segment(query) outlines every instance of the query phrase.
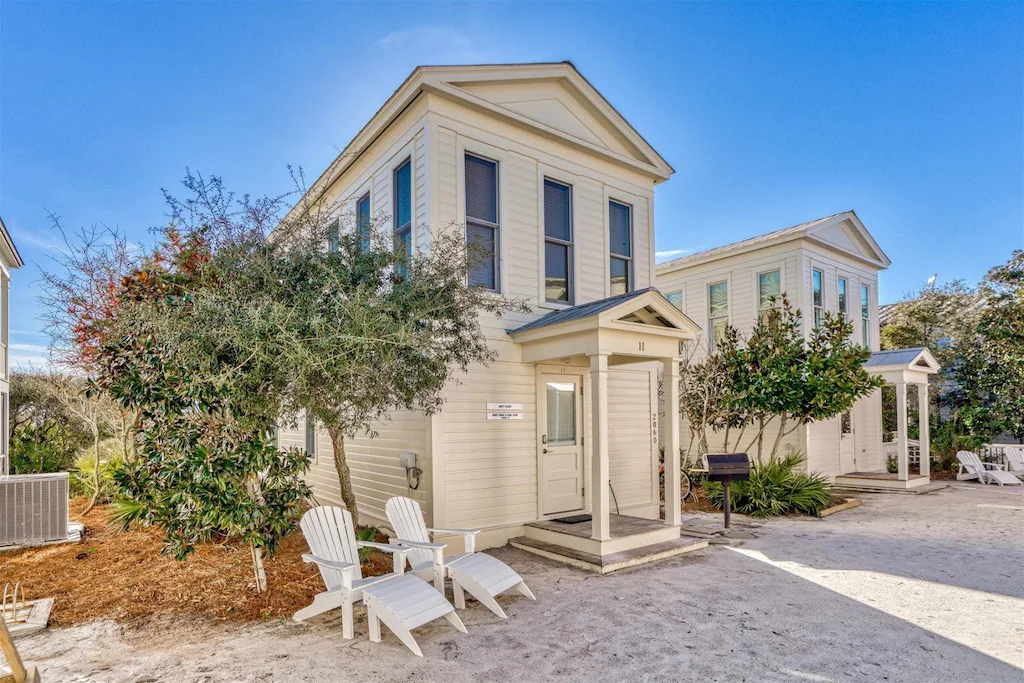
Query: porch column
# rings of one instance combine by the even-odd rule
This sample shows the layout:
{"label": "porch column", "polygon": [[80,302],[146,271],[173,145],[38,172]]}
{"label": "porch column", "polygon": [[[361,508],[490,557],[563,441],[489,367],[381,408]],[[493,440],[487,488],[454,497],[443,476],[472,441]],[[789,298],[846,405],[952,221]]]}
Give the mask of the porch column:
{"label": "porch column", "polygon": [[608,354],[589,355],[590,361],[591,394],[592,402],[592,455],[591,472],[592,538],[601,541],[610,539],[609,479],[608,436]]}
{"label": "porch column", "polygon": [[919,460],[920,474],[924,476],[930,476],[930,445],[928,383],[918,383],[919,421],[919,428],[920,458]]}
{"label": "porch column", "polygon": [[896,393],[897,433],[898,480],[905,481],[909,479],[908,446],[907,388],[905,381],[901,380],[895,383]]}
{"label": "porch column", "polygon": [[681,525],[680,474],[680,462],[679,458],[680,442],[679,387],[679,358],[664,358],[663,363],[663,377],[665,416],[665,422],[661,429],[665,468],[665,525],[677,526]]}

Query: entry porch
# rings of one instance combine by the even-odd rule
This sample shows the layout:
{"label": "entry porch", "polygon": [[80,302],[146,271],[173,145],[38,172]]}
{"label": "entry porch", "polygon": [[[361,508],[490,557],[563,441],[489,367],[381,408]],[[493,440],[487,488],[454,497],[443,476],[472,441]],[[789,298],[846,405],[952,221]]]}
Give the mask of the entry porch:
{"label": "entry porch", "polygon": [[[881,447],[886,469],[882,471],[860,471],[845,473],[835,478],[835,485],[845,489],[864,490],[889,490],[904,491],[926,486],[930,483],[929,466],[930,452],[928,383],[930,375],[936,374],[941,367],[926,347],[874,352],[864,367],[885,381],[882,399]],[[910,390],[916,388],[917,416],[916,430],[919,436],[916,441],[911,438],[911,425],[909,417]],[[911,472],[911,450],[917,450],[917,472]],[[895,397],[889,401],[891,410],[887,410],[885,389],[890,389]],[[888,463],[891,457],[896,459],[896,472],[889,472]],[[895,424],[886,424],[892,422],[891,412],[895,413]]]}
{"label": "entry porch", "polygon": [[[602,573],[704,547],[705,542],[680,538],[680,467],[665,467],[665,514],[662,520],[613,513],[609,455],[609,422],[616,417],[617,405],[609,405],[609,371],[623,366],[660,363],[664,405],[677,406],[681,342],[693,339],[699,328],[652,287],[554,312],[508,333],[520,347],[523,362],[538,364],[538,484],[542,510],[539,520],[525,525],[523,536],[509,540],[512,545],[543,556]],[[678,410],[667,410],[660,426],[656,396],[650,403],[651,416],[643,418],[645,424],[650,420],[650,442],[637,451],[636,458],[654,459],[650,484],[655,496],[651,516],[657,516],[658,469],[656,464],[659,446],[677,463],[680,423]],[[546,376],[553,363],[564,369],[561,375]],[[575,385],[572,375],[581,378]]]}

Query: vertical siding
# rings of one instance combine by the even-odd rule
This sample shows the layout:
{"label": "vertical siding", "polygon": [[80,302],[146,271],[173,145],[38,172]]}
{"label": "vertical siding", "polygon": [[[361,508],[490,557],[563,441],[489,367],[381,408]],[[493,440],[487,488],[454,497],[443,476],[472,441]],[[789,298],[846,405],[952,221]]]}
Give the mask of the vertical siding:
{"label": "vertical siding", "polygon": [[[444,420],[444,448],[446,483],[446,523],[455,527],[481,527],[519,524],[537,519],[538,506],[536,397],[535,366],[521,363],[496,362],[487,367],[475,366],[448,393],[448,400],[441,414]],[[496,401],[522,403],[524,420],[486,420],[486,403]]]}
{"label": "vertical siding", "polygon": [[656,474],[653,465],[651,424],[654,407],[651,403],[651,372],[647,370],[613,370],[608,373],[609,435],[608,451],[611,483],[620,509],[656,502],[652,498],[652,482]]}

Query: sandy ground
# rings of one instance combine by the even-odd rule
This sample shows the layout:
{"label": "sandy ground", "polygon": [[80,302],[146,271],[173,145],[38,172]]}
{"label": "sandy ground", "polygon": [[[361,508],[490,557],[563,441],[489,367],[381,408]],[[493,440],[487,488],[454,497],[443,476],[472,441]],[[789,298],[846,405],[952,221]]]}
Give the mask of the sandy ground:
{"label": "sandy ground", "polygon": [[[787,519],[747,527],[756,537],[735,548],[715,547],[672,560],[602,577],[577,571],[507,547],[494,553],[518,569],[538,597],[536,603],[517,597],[500,598],[510,618],[502,622],[478,604],[461,613],[470,633],[460,634],[442,620],[414,632],[426,657],[415,658],[385,629],[383,644],[370,644],[362,620],[352,641],[342,640],[337,615],[296,624],[280,620],[251,626],[170,620],[127,631],[111,621],[46,632],[18,641],[24,657],[40,667],[44,681],[132,682],[179,681],[506,681],[578,680],[823,681],[1024,681],[1024,491],[955,483],[954,487],[929,495],[868,495],[863,506],[823,520]],[[711,524],[713,516],[694,520]]]}

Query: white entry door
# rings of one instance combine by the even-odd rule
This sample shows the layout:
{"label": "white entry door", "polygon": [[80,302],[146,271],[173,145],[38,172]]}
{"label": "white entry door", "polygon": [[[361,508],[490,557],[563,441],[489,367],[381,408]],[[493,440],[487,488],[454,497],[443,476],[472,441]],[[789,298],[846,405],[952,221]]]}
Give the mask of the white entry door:
{"label": "white entry door", "polygon": [[584,479],[582,439],[583,427],[582,374],[555,374],[541,373],[540,407],[540,473],[542,480],[542,514],[546,515],[584,509]]}
{"label": "white entry door", "polygon": [[840,443],[839,447],[840,459],[840,474],[850,473],[856,471],[855,454],[855,435],[853,425],[853,411],[852,410],[845,412],[840,415]]}

